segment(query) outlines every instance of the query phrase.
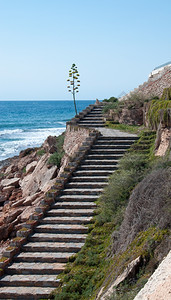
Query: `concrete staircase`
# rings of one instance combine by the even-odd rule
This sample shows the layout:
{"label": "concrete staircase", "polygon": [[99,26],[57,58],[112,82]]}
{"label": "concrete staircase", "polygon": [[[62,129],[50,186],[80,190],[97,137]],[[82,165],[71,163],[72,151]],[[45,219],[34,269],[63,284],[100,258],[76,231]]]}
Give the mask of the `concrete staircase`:
{"label": "concrete staircase", "polygon": [[[0,299],[37,299],[48,298],[49,295],[59,283],[59,279],[56,279],[57,275],[64,270],[66,262],[68,262],[69,258],[79,251],[84,244],[88,230],[86,225],[90,223],[96,208],[96,201],[103,189],[108,183],[108,177],[116,170],[118,162],[125,152],[135,140],[135,137],[108,137],[100,136],[78,168],[76,170],[60,196],[57,197],[55,202],[35,229],[33,234],[29,238],[27,243],[22,247],[22,251],[14,257],[12,264],[6,268],[6,272],[0,281]],[[97,113],[101,114],[99,107],[95,112],[95,117]]]}
{"label": "concrete staircase", "polygon": [[94,127],[104,127],[105,122],[104,122],[102,113],[103,105],[100,105],[96,107],[94,109],[85,116],[84,117],[84,118],[79,121],[78,124],[79,126]]}

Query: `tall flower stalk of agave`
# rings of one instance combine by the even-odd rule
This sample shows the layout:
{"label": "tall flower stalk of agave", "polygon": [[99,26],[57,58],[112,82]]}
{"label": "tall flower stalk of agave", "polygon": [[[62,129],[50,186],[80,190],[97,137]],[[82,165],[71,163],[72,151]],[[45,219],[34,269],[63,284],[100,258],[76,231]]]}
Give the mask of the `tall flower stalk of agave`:
{"label": "tall flower stalk of agave", "polygon": [[71,92],[73,97],[75,110],[76,115],[77,115],[76,100],[76,93],[80,92],[79,91],[80,82],[79,77],[80,76],[78,72],[77,68],[75,64],[72,64],[72,66],[70,70],[69,71],[69,79],[67,79],[68,83],[68,86],[67,87],[69,92]]}

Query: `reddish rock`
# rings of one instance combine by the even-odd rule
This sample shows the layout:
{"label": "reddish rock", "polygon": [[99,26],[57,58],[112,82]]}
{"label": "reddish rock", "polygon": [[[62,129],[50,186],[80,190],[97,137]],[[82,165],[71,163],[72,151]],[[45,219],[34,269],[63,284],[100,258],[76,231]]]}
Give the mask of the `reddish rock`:
{"label": "reddish rock", "polygon": [[13,178],[11,179],[5,179],[1,181],[1,185],[2,187],[11,186],[18,187],[19,185],[20,178]]}
{"label": "reddish rock", "polygon": [[42,196],[42,193],[40,192],[38,193],[36,193],[31,196],[29,196],[24,200],[23,204],[27,206],[30,205],[32,205],[35,199],[39,198],[41,194]]}
{"label": "reddish rock", "polygon": [[9,223],[13,221],[16,217],[22,213],[23,209],[23,207],[18,207],[20,208],[12,208],[10,209],[10,213],[6,216],[4,218],[5,223]]}
{"label": "reddish rock", "polygon": [[47,167],[47,163],[50,155],[48,154],[46,154],[42,156],[33,172],[24,177],[22,181],[20,182],[22,191],[24,197],[30,196],[40,191],[43,191],[43,188],[45,184],[56,177],[57,173],[57,166],[53,166],[50,168]]}
{"label": "reddish rock", "polygon": [[48,137],[45,141],[42,146],[47,153],[53,153],[57,151],[57,145],[56,147],[57,141],[57,137],[55,136],[48,136]]}
{"label": "reddish rock", "polygon": [[8,185],[10,186],[6,186],[3,188],[3,192],[12,192],[15,188],[15,186],[12,186]]}
{"label": "reddish rock", "polygon": [[16,201],[13,203],[12,203],[11,207],[13,208],[18,207],[23,205],[24,199],[19,199],[21,200]]}
{"label": "reddish rock", "polygon": [[26,166],[26,172],[27,174],[33,172],[33,171],[35,168],[37,164],[37,161],[34,161],[32,162]]}
{"label": "reddish rock", "polygon": [[33,214],[35,210],[34,207],[27,207],[27,209],[26,207],[20,216],[21,218],[21,222],[24,222],[28,220],[31,214],[32,215]]}

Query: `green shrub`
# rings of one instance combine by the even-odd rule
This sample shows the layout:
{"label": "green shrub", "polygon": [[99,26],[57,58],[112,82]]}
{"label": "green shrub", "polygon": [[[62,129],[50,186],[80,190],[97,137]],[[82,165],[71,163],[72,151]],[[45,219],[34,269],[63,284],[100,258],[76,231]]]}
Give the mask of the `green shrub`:
{"label": "green shrub", "polygon": [[161,99],[161,100],[165,101],[163,100],[171,100],[171,87],[169,88],[165,88],[163,91],[163,93]]}
{"label": "green shrub", "polygon": [[150,106],[148,112],[148,120],[151,128],[157,130],[158,126],[160,122],[160,110],[163,110],[163,118],[165,122],[166,126],[168,126],[169,119],[169,115],[167,109],[171,108],[171,101],[169,100],[152,100],[150,104]]}
{"label": "green shrub", "polygon": [[54,153],[53,153],[50,157],[48,161],[48,163],[53,165],[57,165],[57,167],[60,167],[61,160],[64,154],[63,152],[58,152],[60,153],[56,152]]}
{"label": "green shrub", "polygon": [[24,167],[22,171],[24,173],[26,173],[26,167]]}
{"label": "green shrub", "polygon": [[118,98],[114,97],[110,97],[109,99],[104,99],[103,102],[112,102],[110,103],[118,102]]}
{"label": "green shrub", "polygon": [[57,139],[56,145],[58,149],[58,151],[63,151],[63,147],[65,136],[66,135],[62,134],[58,136]]}
{"label": "green shrub", "polygon": [[64,140],[65,137],[64,134],[62,134],[58,136],[56,142],[56,146],[58,150],[51,155],[48,161],[48,163],[53,165],[57,165],[57,167],[60,167],[61,162],[63,155],[64,157],[64,152],[63,148]]}
{"label": "green shrub", "polygon": [[111,177],[109,183],[109,185],[104,189],[104,193],[101,195],[100,200],[101,213],[97,216],[97,221],[102,223],[107,222],[113,221],[114,223],[118,225],[121,223],[123,216],[124,209],[126,205],[131,191],[135,185],[140,179],[141,177],[137,174],[136,170],[119,170],[114,173]]}
{"label": "green shrub", "polygon": [[45,150],[43,149],[41,149],[37,151],[37,155],[39,156],[43,156],[45,154]]}
{"label": "green shrub", "polygon": [[117,103],[119,102],[112,102],[114,103],[109,103],[104,106],[103,109],[103,113],[107,113],[110,109],[114,109],[113,110],[117,109],[119,104]]}
{"label": "green shrub", "polygon": [[[110,109],[112,109],[116,112],[118,112],[118,113],[122,111],[122,108],[131,109],[129,110],[133,109],[143,107],[145,101],[147,101],[143,95],[144,94],[136,93],[132,93],[126,100],[122,101],[104,101],[106,102],[110,102],[106,104],[103,109],[103,113],[107,113]],[[114,98],[113,96],[112,98]]]}

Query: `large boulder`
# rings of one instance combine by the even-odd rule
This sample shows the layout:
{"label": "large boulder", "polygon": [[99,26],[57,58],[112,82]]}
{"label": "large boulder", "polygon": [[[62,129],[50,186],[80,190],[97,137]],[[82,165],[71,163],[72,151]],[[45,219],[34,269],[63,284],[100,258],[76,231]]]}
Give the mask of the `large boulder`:
{"label": "large boulder", "polygon": [[26,166],[26,173],[30,173],[33,172],[33,171],[35,168],[37,164],[37,161],[34,161],[30,163]]}
{"label": "large boulder", "polygon": [[27,197],[32,195],[38,192],[43,191],[44,191],[44,187],[48,182],[56,177],[57,173],[57,166],[52,166],[50,169],[47,165],[48,160],[50,155],[46,153],[46,154],[43,155],[37,164],[34,170],[31,174],[26,175],[21,182],[20,182],[23,195],[23,197]]}
{"label": "large boulder", "polygon": [[14,177],[16,178],[7,179],[3,179],[1,182],[1,186],[4,187],[11,186],[18,187],[19,185],[20,178]]}
{"label": "large boulder", "polygon": [[45,141],[42,146],[44,150],[48,153],[53,153],[57,151],[57,145],[56,147],[57,141],[57,137],[55,136],[48,136],[48,137]]}

